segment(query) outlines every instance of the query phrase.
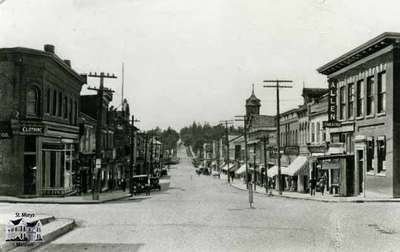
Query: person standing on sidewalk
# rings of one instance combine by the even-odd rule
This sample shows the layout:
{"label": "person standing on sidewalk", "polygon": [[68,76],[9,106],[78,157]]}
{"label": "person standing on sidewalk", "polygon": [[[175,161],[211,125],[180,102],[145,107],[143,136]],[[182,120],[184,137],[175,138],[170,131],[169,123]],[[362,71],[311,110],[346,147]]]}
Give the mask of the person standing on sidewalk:
{"label": "person standing on sidewalk", "polygon": [[324,195],[325,188],[326,182],[326,178],[325,174],[320,178],[319,183],[319,185],[321,192],[322,195]]}
{"label": "person standing on sidewalk", "polygon": [[312,176],[309,182],[310,186],[310,194],[311,196],[315,196],[316,183],[316,179],[313,177]]}

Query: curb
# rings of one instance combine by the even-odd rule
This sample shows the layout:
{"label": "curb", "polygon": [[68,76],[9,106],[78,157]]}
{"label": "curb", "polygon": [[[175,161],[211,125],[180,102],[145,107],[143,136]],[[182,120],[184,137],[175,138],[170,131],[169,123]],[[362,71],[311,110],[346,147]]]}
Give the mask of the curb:
{"label": "curb", "polygon": [[[311,198],[303,198],[294,196],[286,195],[273,194],[271,196],[273,197],[277,197],[291,199],[300,200],[315,201],[327,203],[381,203],[385,202],[392,203],[400,203],[400,199],[353,199],[343,200],[337,199],[339,200],[331,199]],[[239,190],[246,191],[248,190],[233,184],[230,185]],[[256,193],[268,196],[266,193],[258,191],[254,191]]]}
{"label": "curb", "polygon": [[11,200],[4,199],[0,199],[0,203],[15,203],[34,204],[99,204],[125,199],[131,197],[131,196],[132,195],[129,194],[125,195],[109,199],[99,200],[95,200],[75,201],[33,201],[29,201],[21,199],[22,200],[16,199],[9,199]]}

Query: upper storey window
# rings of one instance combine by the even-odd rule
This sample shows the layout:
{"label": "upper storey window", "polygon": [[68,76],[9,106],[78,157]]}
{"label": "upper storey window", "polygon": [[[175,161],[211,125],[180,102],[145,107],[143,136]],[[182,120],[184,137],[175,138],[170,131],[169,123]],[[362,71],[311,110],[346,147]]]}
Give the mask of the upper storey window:
{"label": "upper storey window", "polygon": [[30,86],[27,92],[26,103],[26,111],[27,115],[31,115],[38,116],[40,111],[39,102],[40,95],[39,97],[39,91],[36,87],[32,86],[31,88]]}

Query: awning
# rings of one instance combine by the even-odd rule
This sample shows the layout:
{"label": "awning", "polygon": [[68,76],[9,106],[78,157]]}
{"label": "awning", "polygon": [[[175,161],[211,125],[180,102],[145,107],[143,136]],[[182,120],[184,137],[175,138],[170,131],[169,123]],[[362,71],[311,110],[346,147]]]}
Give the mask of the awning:
{"label": "awning", "polygon": [[250,145],[258,143],[260,140],[251,140],[247,142],[247,145]]}
{"label": "awning", "polygon": [[[268,177],[272,177],[271,178],[277,175],[278,175],[278,166],[274,165],[276,166],[271,167],[273,168],[268,169]],[[287,175],[287,167],[283,166],[281,166],[281,174],[283,175]]]}
{"label": "awning", "polygon": [[244,164],[242,165],[241,165],[239,169],[235,171],[235,174],[240,175],[246,172],[246,165]]}
{"label": "awning", "polygon": [[304,170],[309,167],[307,166],[308,162],[307,157],[303,156],[298,156],[287,168],[287,175],[291,176],[295,176],[299,174],[300,173],[304,173]]}
{"label": "awning", "polygon": [[239,166],[235,164],[231,164],[233,165],[229,167],[229,171],[231,172],[235,172],[239,167]]}

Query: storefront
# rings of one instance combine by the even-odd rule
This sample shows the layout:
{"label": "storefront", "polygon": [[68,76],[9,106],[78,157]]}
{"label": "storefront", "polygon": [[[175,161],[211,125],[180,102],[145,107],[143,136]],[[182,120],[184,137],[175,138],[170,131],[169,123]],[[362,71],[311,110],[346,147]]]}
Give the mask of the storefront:
{"label": "storefront", "polygon": [[65,195],[73,190],[73,174],[76,169],[76,161],[77,151],[75,146],[78,142],[78,131],[77,127],[62,125],[56,123],[44,122],[18,121],[18,135],[23,136],[24,140],[23,165],[24,166],[23,173],[23,194],[28,195]]}
{"label": "storefront", "polygon": [[355,178],[354,161],[354,156],[345,154],[334,154],[332,155],[328,155],[320,156],[316,158],[317,164],[316,177],[317,181],[324,176],[327,178],[327,184],[325,185],[327,189],[330,194],[334,194],[342,196],[351,196],[356,195],[357,190],[360,186]]}

